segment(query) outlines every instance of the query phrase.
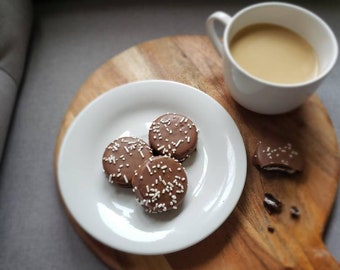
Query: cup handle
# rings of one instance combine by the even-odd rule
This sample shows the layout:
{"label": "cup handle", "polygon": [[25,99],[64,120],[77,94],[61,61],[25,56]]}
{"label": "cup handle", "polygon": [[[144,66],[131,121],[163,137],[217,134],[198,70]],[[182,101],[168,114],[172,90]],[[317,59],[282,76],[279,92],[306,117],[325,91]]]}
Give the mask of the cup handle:
{"label": "cup handle", "polygon": [[227,14],[221,11],[216,11],[218,12],[215,12],[209,16],[206,22],[206,30],[209,37],[218,53],[222,56],[223,48],[223,44],[220,39],[217,33],[215,26],[215,22],[217,21],[221,23],[226,26],[227,26],[231,19],[231,17]]}

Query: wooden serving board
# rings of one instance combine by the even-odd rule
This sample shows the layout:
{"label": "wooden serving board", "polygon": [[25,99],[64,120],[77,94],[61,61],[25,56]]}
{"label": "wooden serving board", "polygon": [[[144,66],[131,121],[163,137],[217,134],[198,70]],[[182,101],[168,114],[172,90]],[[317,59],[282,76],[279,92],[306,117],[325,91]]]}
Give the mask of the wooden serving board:
{"label": "wooden serving board", "polygon": [[[276,269],[340,269],[340,265],[327,250],[322,240],[322,236],[335,198],[339,180],[340,158],[336,135],[327,112],[317,96],[313,95],[302,107],[290,113],[277,116],[266,116],[253,113],[237,105],[230,96],[223,81],[221,60],[206,36],[173,36],[150,41],[135,46],[110,59],[92,74],[81,87],[67,111],[56,143],[55,160],[57,161],[60,146],[67,129],[79,112],[91,101],[104,92],[119,85],[133,81],[149,79],[163,79],[181,82],[195,87],[205,92],[217,100],[231,115],[240,129],[247,150],[248,164],[245,188],[237,206],[228,219],[210,236],[196,245],[175,253],[158,256],[145,256],[129,254],[112,249],[98,242],[85,232],[65,209],[76,231],[92,251],[109,266],[114,269]],[[284,136],[298,145],[301,149],[305,158],[305,168],[302,174],[295,177],[268,177],[253,166],[251,161],[257,142],[269,134]],[[269,215],[263,207],[264,192],[270,192],[284,203],[282,214]],[[289,209],[293,204],[301,210],[300,219],[291,219]],[[274,232],[268,232],[268,226],[274,227]]]}

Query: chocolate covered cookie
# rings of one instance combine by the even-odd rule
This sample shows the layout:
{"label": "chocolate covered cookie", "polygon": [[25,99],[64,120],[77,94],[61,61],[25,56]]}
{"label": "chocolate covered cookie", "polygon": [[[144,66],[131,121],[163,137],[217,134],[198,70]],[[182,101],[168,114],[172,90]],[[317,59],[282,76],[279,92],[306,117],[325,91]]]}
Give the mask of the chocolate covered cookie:
{"label": "chocolate covered cookie", "polygon": [[131,187],[132,178],[136,170],[147,160],[152,156],[152,150],[146,142],[139,138],[133,137],[122,137],[115,140],[108,145],[105,149],[102,159],[102,165],[105,173],[108,178],[109,183],[115,183],[119,185],[127,187]]}
{"label": "chocolate covered cookie", "polygon": [[299,150],[290,142],[285,141],[281,138],[275,138],[273,137],[259,142],[255,153],[253,157],[253,164],[257,166],[261,169],[268,171],[278,171],[290,174],[294,174],[303,170],[304,161],[302,156]]}
{"label": "chocolate covered cookie", "polygon": [[136,195],[136,199],[145,210],[146,212],[155,213],[163,212],[175,209],[181,204],[187,191],[187,176],[184,167],[176,160],[167,156],[158,156],[156,157],[152,157],[139,168],[134,176],[132,181],[133,189]]}
{"label": "chocolate covered cookie", "polygon": [[196,149],[198,135],[198,131],[195,125],[192,120],[185,116],[180,114],[172,113],[168,113],[158,117],[157,119],[153,121],[150,127],[149,132],[149,142],[151,147],[155,152],[157,154],[169,156],[174,158],[182,162],[193,153]]}

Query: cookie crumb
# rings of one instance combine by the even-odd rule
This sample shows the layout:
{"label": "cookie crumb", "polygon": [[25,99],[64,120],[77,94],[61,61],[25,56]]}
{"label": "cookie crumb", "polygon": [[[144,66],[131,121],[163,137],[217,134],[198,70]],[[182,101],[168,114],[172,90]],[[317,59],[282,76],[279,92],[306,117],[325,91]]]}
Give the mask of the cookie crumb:
{"label": "cookie crumb", "polygon": [[301,213],[300,212],[299,208],[295,207],[297,206],[292,206],[290,209],[290,214],[291,218],[296,219],[298,219],[299,218]]}
{"label": "cookie crumb", "polygon": [[271,136],[262,141],[262,140],[258,142],[256,150],[253,156],[253,164],[257,167],[264,171],[275,172],[279,172],[291,175],[297,173],[302,172],[304,165],[304,160],[302,155],[296,146],[291,142],[285,139],[273,136]]}
{"label": "cookie crumb", "polygon": [[275,232],[275,228],[269,225],[268,225],[267,229],[269,233],[274,233]]}
{"label": "cookie crumb", "polygon": [[282,203],[277,199],[270,193],[265,193],[265,195],[264,199],[263,204],[265,208],[270,215],[275,213],[277,214],[281,213],[282,209]]}

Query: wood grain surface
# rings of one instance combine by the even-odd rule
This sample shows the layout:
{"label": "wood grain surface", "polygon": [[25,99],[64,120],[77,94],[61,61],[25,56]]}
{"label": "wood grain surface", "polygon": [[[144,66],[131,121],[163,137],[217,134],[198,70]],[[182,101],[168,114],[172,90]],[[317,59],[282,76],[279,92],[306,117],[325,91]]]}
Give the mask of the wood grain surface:
{"label": "wood grain surface", "polygon": [[[150,41],[132,47],[109,60],[96,70],[82,85],[67,111],[56,143],[55,160],[57,161],[60,146],[67,128],[82,109],[97,96],[116,86],[133,81],[149,79],[163,79],[181,82],[195,87],[207,93],[219,102],[231,115],[240,129],[247,150],[248,164],[245,188],[237,206],[228,219],[210,236],[196,245],[176,253],[154,256],[144,256],[125,253],[107,247],[95,240],[81,228],[65,208],[67,214],[76,231],[92,251],[111,268],[116,269],[289,269],[340,269],[340,265],[327,250],[322,240],[328,217],[335,199],[339,178],[339,150],[334,129],[326,110],[316,95],[312,96],[303,106],[293,112],[277,116],[266,116],[253,113],[237,105],[230,96],[223,81],[221,60],[206,36],[173,36]],[[299,175],[294,177],[280,176],[273,177],[262,173],[252,165],[251,160],[258,140],[270,135],[283,136],[299,146],[305,158],[305,170]],[[283,202],[283,210],[281,214],[269,215],[263,207],[264,192],[270,192]],[[292,220],[288,210],[293,204],[301,210],[300,218]],[[273,226],[274,232],[268,232],[268,226]]]}

